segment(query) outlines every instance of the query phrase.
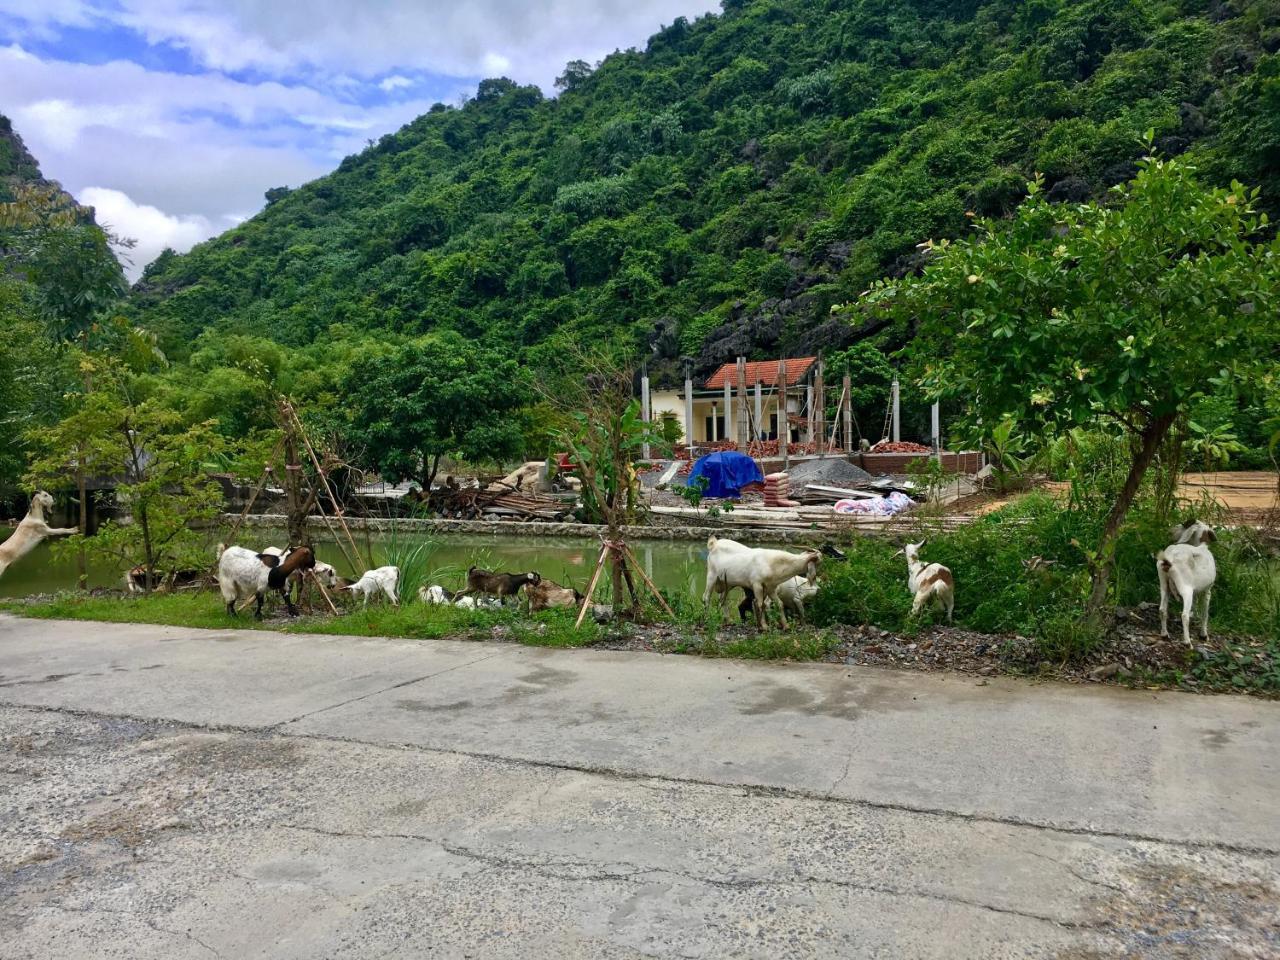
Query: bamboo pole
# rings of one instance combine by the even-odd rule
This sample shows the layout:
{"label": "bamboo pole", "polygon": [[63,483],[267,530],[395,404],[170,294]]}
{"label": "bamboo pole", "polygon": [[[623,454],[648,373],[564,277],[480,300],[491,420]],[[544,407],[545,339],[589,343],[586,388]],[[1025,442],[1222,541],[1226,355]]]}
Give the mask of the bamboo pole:
{"label": "bamboo pole", "polygon": [[327,527],[333,535],[354,573],[360,569],[358,561],[359,550],[345,521],[336,493],[330,486],[326,475],[300,421],[295,410],[287,401],[283,403],[291,417],[304,446],[327,492],[335,505],[336,517],[344,530],[351,548],[351,553],[347,552],[347,547],[337,535],[324,510],[321,498],[316,496],[316,506]]}
{"label": "bamboo pole", "polygon": [[236,534],[244,522],[271,474],[270,464],[280,453],[284,441],[282,437],[277,443],[271,454],[266,467],[258,483],[240,516],[227,536],[227,545],[232,545]]}
{"label": "bamboo pole", "polygon": [[598,583],[609,548],[607,544],[602,544],[602,549],[580,611],[575,624],[575,630],[580,628],[590,604]]}

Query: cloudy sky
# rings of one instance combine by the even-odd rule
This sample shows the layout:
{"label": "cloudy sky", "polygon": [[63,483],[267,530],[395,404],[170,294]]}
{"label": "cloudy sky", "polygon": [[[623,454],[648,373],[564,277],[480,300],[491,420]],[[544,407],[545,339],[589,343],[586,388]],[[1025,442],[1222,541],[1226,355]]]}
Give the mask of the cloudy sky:
{"label": "cloudy sky", "polygon": [[256,213],[268,187],[299,184],[331,170],[342,158],[442,101],[452,103],[473,92],[479,79],[499,75],[539,84],[548,94],[568,59],[598,60],[615,49],[637,46],[677,16],[695,17],[719,6],[714,0],[274,0],[0,0],[0,112],[10,117],[47,177],[56,179],[117,232],[138,240],[129,271],[132,278],[167,245],[182,251]]}

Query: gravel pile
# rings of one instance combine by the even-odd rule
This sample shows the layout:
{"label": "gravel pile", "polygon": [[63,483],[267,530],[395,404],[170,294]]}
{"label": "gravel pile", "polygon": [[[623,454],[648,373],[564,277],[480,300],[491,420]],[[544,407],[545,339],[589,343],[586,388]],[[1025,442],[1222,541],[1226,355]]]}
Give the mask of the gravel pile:
{"label": "gravel pile", "polygon": [[808,484],[815,484],[851,488],[869,482],[873,478],[866,471],[842,458],[830,458],[804,461],[794,465],[788,472],[791,490],[799,492]]}

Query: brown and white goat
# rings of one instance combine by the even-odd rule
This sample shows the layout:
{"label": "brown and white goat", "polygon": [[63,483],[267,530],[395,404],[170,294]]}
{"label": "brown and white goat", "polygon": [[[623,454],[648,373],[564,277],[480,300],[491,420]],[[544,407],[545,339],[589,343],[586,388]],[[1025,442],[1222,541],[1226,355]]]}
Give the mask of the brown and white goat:
{"label": "brown and white goat", "polygon": [[952,616],[954,604],[954,581],[952,573],[947,567],[937,563],[926,564],[919,559],[918,552],[924,545],[924,540],[917,544],[907,543],[903,549],[908,563],[908,588],[914,597],[911,616],[916,616],[926,603],[933,603],[945,609],[948,622],[952,622]]}
{"label": "brown and white goat", "polygon": [[77,528],[51,528],[46,521],[46,514],[52,507],[54,503],[53,497],[45,491],[38,491],[33,495],[28,512],[13,532],[0,546],[0,576],[12,564],[30,552],[47,537],[71,535],[78,532]]}
{"label": "brown and white goat", "polygon": [[574,607],[582,603],[583,597],[576,589],[563,587],[553,581],[542,579],[537,583],[530,585],[526,590],[526,594],[529,600],[531,613],[549,609]]}

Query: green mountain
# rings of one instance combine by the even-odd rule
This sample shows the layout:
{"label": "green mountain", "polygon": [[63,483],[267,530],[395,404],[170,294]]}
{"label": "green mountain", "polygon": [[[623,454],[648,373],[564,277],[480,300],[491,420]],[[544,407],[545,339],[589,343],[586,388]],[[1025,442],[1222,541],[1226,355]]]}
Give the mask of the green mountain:
{"label": "green mountain", "polygon": [[1192,152],[1206,178],[1258,183],[1274,209],[1280,193],[1280,0],[724,0],[722,14],[666,26],[641,50],[618,51],[599,65],[569,64],[555,100],[505,79],[486,80],[461,109],[442,105],[341,163],[336,172],[294,191],[272,190],[260,215],[183,256],[168,253],[146,270],[132,297],[133,310],[177,358],[206,330],[259,334],[293,346],[323,339],[330,325],[414,333],[443,328],[518,350],[531,363],[576,344],[627,337],[669,370],[681,354],[695,356],[701,369],[742,352],[759,357],[842,346],[880,331],[850,329],[829,313],[880,276],[915,269],[917,242],[965,231],[968,211],[997,216],[1014,208],[1036,171],[1055,200],[1092,198],[1131,175],[1148,129],[1166,155]]}
{"label": "green mountain", "polygon": [[32,183],[44,185],[50,183],[43,178],[38,163],[28,150],[7,116],[0,114],[0,202],[10,202],[14,199],[13,188],[19,184]]}

